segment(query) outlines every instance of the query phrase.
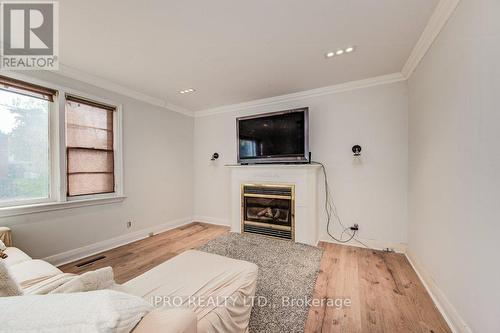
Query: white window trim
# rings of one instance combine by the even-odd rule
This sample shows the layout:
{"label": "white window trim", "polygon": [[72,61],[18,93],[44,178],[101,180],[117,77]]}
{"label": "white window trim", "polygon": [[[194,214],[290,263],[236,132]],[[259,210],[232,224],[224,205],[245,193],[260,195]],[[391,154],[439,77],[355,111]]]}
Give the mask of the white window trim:
{"label": "white window trim", "polygon": [[[9,72],[7,75],[13,78],[57,90],[58,93],[50,107],[49,129],[50,141],[49,150],[50,162],[50,190],[48,199],[31,200],[12,202],[7,206],[0,207],[0,218],[5,217],[81,207],[122,202],[125,198],[123,183],[123,107],[121,103],[66,87],[35,79],[25,75]],[[65,94],[82,97],[96,102],[116,106],[114,126],[114,161],[115,193],[99,194],[71,197],[67,197],[67,176],[65,106]]]}
{"label": "white window trim", "polygon": [[60,210],[99,205],[103,205],[108,204],[122,202],[127,198],[124,196],[109,196],[100,198],[84,199],[76,201],[56,202],[51,202],[35,204],[15,206],[9,207],[0,208],[0,218],[8,217],[31,214]]}

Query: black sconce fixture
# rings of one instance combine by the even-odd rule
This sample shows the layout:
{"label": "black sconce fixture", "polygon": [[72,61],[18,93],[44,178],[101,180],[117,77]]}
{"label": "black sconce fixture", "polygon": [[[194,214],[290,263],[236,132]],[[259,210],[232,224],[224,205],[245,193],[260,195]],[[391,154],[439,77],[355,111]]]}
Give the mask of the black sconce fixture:
{"label": "black sconce fixture", "polygon": [[219,158],[219,154],[217,152],[213,153],[213,154],[211,158],[211,161],[214,161],[218,159]]}
{"label": "black sconce fixture", "polygon": [[355,157],[357,157],[361,155],[361,151],[362,149],[360,145],[355,145],[352,147],[352,151]]}

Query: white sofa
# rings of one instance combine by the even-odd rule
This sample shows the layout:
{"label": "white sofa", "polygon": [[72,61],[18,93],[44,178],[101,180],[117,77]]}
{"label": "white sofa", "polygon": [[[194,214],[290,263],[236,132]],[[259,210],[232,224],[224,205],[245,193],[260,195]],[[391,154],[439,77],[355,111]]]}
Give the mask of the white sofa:
{"label": "white sofa", "polygon": [[[114,289],[142,297],[154,305],[155,310],[146,315],[136,327],[133,333],[154,332],[182,332],[186,333],[223,332],[229,332],[234,333],[247,331],[257,279],[257,266],[251,263],[193,250],[189,250],[161,264],[139,276],[121,285],[116,285]],[[64,274],[61,270],[47,262],[42,260],[33,259],[16,247],[8,247],[5,252],[9,257],[4,260],[17,284],[23,285],[28,281],[42,280],[46,277]]]}

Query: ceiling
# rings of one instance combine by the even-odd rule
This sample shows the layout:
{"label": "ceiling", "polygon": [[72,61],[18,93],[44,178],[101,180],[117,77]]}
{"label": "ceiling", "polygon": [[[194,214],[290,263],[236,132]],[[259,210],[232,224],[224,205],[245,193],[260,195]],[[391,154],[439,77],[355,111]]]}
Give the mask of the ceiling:
{"label": "ceiling", "polygon": [[[256,0],[247,1],[223,0],[198,1],[140,0],[65,0],[60,2],[60,61],[64,65],[193,111],[201,110],[296,92],[399,72],[404,65],[438,2],[434,0]],[[329,59],[324,58],[325,52],[356,44],[356,52]],[[196,89],[195,93],[181,94],[177,91],[190,88]]]}

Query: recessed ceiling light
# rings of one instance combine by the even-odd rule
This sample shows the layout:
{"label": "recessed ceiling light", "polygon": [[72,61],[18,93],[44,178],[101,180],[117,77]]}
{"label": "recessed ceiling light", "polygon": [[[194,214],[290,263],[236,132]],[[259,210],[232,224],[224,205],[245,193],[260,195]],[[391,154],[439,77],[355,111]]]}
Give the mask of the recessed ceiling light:
{"label": "recessed ceiling light", "polygon": [[180,90],[179,93],[182,94],[190,93],[195,92],[195,89],[190,88],[188,89]]}
{"label": "recessed ceiling light", "polygon": [[326,58],[332,58],[335,56],[339,56],[345,54],[354,52],[356,48],[355,46],[348,46],[347,48],[343,49],[338,49],[335,51],[328,51],[325,55]]}

